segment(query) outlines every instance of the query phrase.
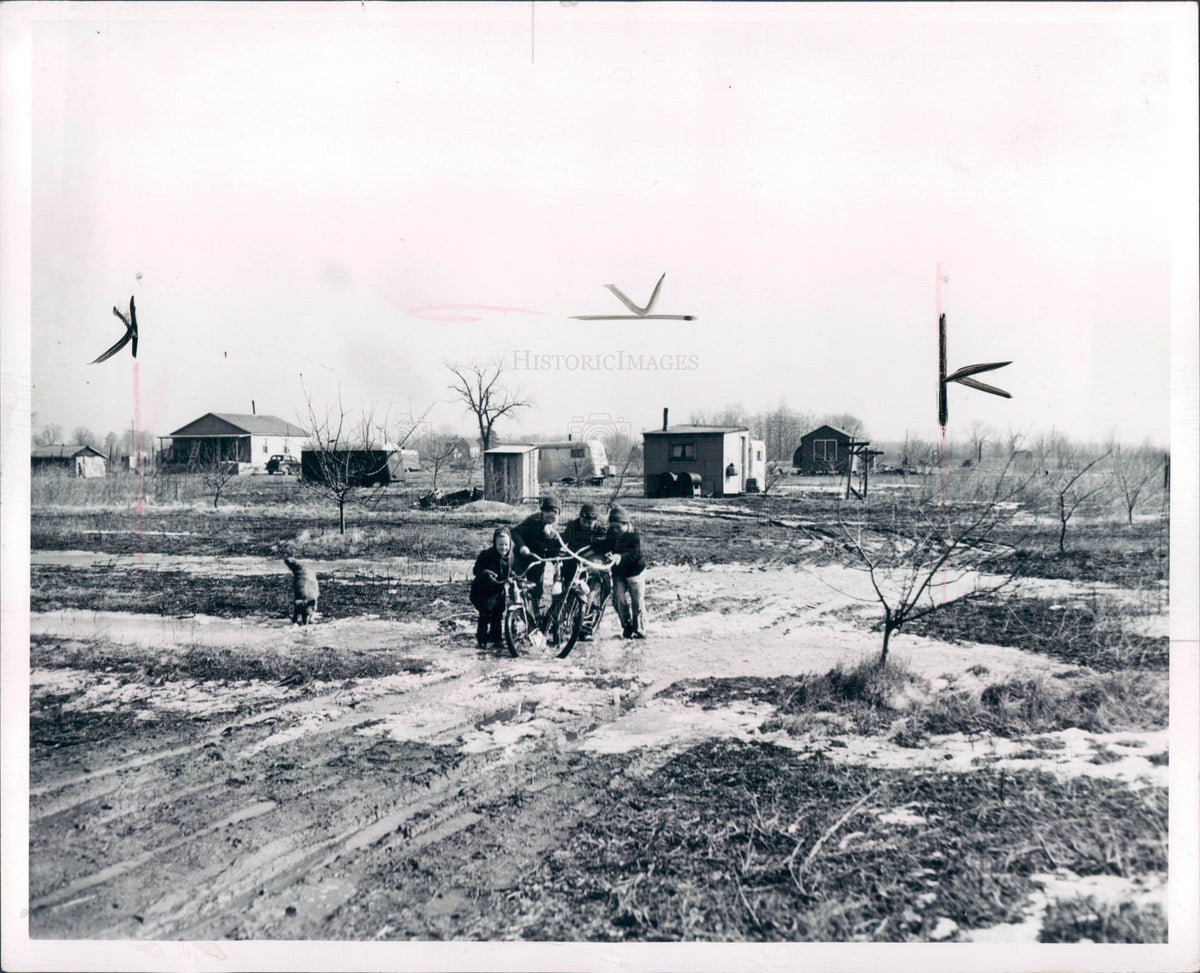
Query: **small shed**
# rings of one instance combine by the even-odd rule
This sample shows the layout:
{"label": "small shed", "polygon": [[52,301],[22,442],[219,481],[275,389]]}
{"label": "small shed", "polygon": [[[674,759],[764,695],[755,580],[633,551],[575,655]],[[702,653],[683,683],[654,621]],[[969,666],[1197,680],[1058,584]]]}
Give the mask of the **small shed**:
{"label": "small shed", "polygon": [[849,446],[853,438],[849,433],[829,425],[821,425],[803,436],[793,458],[793,465],[802,475],[827,474],[846,475],[850,458]]}
{"label": "small shed", "polygon": [[264,472],[272,455],[298,457],[308,438],[304,430],[286,421],[270,415],[219,413],[208,413],[170,434],[171,446],[165,451],[165,464],[176,469],[186,469],[218,462],[236,462],[239,472]]}
{"label": "small shed", "polygon": [[751,466],[751,442],[749,428],[742,426],[664,425],[663,429],[644,432],[644,484],[646,497],[660,496],[669,478],[662,477],[664,473],[676,474],[676,482],[683,476],[692,479],[699,478],[699,492],[701,496],[726,496],[744,493]]}
{"label": "small shed", "polygon": [[604,444],[598,439],[585,439],[537,443],[539,456],[538,465],[538,481],[544,483],[558,482],[569,478],[574,481],[586,480],[604,476],[608,461]]}
{"label": "small shed", "polygon": [[538,477],[538,447],[533,444],[504,444],[484,451],[484,498],[511,504],[518,504],[527,499],[535,497],[539,494]]}
{"label": "small shed", "polygon": [[75,444],[53,444],[33,448],[31,452],[31,472],[57,472],[70,476],[89,478],[106,476],[107,462],[105,455],[91,446]]}

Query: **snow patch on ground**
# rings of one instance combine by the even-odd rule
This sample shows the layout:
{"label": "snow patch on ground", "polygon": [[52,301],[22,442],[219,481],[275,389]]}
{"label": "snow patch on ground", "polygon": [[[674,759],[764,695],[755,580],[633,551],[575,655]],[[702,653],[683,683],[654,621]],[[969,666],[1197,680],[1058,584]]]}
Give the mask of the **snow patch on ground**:
{"label": "snow patch on ground", "polygon": [[[1063,777],[1088,776],[1124,781],[1133,785],[1167,787],[1169,776],[1168,766],[1155,766],[1143,755],[1165,752],[1170,731],[1095,733],[1073,728],[1058,732],[1039,734],[1038,738],[1061,741],[1062,749],[1044,749],[1035,757],[1030,741],[993,737],[968,737],[962,733],[933,737],[921,748],[902,747],[881,737],[803,735],[793,738],[782,730],[763,736],[771,743],[805,752],[819,752],[836,762],[890,769],[923,769],[970,773],[982,767],[1015,771],[1046,771]],[[1111,757],[1098,763],[1093,761],[1103,750],[1111,751]]]}

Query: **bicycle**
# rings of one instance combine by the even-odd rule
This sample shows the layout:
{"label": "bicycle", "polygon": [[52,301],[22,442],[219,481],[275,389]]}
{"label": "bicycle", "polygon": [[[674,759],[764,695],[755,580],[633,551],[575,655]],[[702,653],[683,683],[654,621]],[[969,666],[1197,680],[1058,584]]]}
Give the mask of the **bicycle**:
{"label": "bicycle", "polygon": [[575,646],[581,634],[591,595],[587,572],[577,571],[567,591],[554,593],[553,600],[544,617],[539,620],[537,606],[532,604],[531,595],[537,584],[525,577],[534,566],[574,559],[591,571],[611,570],[609,565],[591,561],[568,549],[567,556],[544,559],[533,557],[523,571],[511,574],[505,583],[506,604],[503,622],[504,642],[511,656],[517,658],[522,650],[541,649],[551,642],[560,649],[557,658],[565,658]]}
{"label": "bicycle", "polygon": [[580,567],[576,572],[558,608],[558,633],[565,633],[565,639],[560,640],[561,649],[556,657],[564,658],[570,653],[582,635],[585,625],[592,634],[597,630],[603,614],[607,593],[597,600],[593,597],[594,593],[592,579],[598,574],[611,571],[612,563],[591,561],[579,554],[568,549],[567,554],[579,563]]}

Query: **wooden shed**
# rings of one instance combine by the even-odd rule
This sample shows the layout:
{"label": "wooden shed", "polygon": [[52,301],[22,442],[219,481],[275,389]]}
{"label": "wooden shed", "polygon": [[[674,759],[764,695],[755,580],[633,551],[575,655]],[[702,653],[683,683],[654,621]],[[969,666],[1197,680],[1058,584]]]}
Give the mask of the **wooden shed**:
{"label": "wooden shed", "polygon": [[[794,453],[793,465],[802,475],[829,474],[846,475],[850,460],[850,442],[864,443],[865,439],[856,440],[849,433],[829,425],[822,425],[801,437],[800,445]],[[875,454],[873,450],[871,455],[860,457],[857,463],[870,462]]]}
{"label": "wooden shed", "polygon": [[539,452],[535,444],[504,444],[487,450],[484,454],[484,498],[511,504],[517,504],[539,495],[538,476]]}
{"label": "wooden shed", "polygon": [[171,445],[164,453],[164,461],[168,468],[186,469],[218,462],[236,463],[240,472],[264,472],[272,455],[283,455],[298,458],[307,438],[304,430],[274,416],[221,413],[208,413],[170,434]]}
{"label": "wooden shed", "polygon": [[84,445],[53,444],[33,448],[31,454],[31,472],[57,472],[70,476],[75,476],[88,478],[105,476],[107,471],[107,461],[104,454],[90,446]]}
{"label": "wooden shed", "polygon": [[[672,478],[662,474],[674,474],[676,483],[684,477],[690,480],[698,479],[700,496],[726,496],[744,493],[752,462],[750,431],[745,426],[732,426],[675,425],[644,433],[644,484],[646,497],[661,496]],[[671,495],[693,495],[690,491]]]}

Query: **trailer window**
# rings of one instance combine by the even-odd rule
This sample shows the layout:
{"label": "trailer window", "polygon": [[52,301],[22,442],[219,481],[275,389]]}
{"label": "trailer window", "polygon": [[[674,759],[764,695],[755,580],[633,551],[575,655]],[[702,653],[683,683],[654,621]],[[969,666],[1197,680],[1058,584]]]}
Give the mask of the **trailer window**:
{"label": "trailer window", "polygon": [[670,445],[670,460],[674,461],[695,460],[695,443],[680,443]]}
{"label": "trailer window", "polygon": [[836,462],[837,458],[837,440],[816,440],[814,443],[814,459],[817,461],[823,461]]}

